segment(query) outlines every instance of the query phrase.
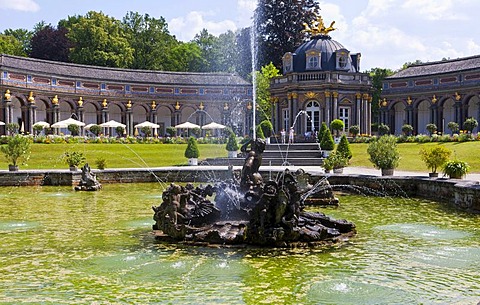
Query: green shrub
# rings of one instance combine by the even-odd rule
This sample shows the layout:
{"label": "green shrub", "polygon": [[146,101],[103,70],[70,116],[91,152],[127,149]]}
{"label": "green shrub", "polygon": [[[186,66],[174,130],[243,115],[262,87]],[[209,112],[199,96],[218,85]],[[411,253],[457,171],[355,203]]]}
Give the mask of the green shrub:
{"label": "green shrub", "polygon": [[471,117],[469,118],[467,118],[463,124],[463,128],[469,132],[470,133],[472,133],[473,129],[474,129],[478,126],[478,122],[475,118]]}
{"label": "green shrub", "polygon": [[322,150],[334,150],[335,144],[331,133],[329,129],[327,127],[327,129],[323,136],[320,146]]}
{"label": "green shrub", "polygon": [[237,141],[236,135],[232,132],[231,132],[228,138],[228,140],[226,146],[226,150],[229,151],[238,151],[239,147],[239,145]]}
{"label": "green shrub", "polygon": [[102,127],[96,124],[95,124],[91,126],[90,125],[89,131],[95,135],[95,136],[99,136],[100,132],[101,134],[102,128]]}
{"label": "green shrub", "polygon": [[85,163],[86,159],[86,158],[82,152],[72,151],[74,152],[65,152],[62,157],[65,163],[71,167],[77,167],[82,164]]}
{"label": "green shrub", "polygon": [[341,155],[349,160],[352,158],[352,153],[349,142],[346,136],[344,135],[342,135],[342,136],[336,150],[337,154]]}
{"label": "green shrub", "polygon": [[354,137],[358,137],[356,136],[360,133],[360,129],[359,125],[354,125],[350,126],[349,130],[350,134]]}
{"label": "green shrub", "polygon": [[470,166],[466,162],[458,160],[450,160],[445,163],[443,170],[444,175],[448,175],[451,178],[461,178],[466,175],[469,171],[470,170]]}
{"label": "green shrub", "polygon": [[23,165],[29,159],[31,150],[31,142],[29,138],[21,135],[15,135],[8,138],[7,143],[1,146],[0,149],[4,155],[9,165],[17,166],[19,161],[21,160]]}
{"label": "green shrub", "polygon": [[344,156],[340,154],[337,152],[332,152],[328,157],[324,159],[324,163],[323,166],[326,172],[332,169],[342,168],[348,166],[348,159]]}
{"label": "green shrub", "polygon": [[170,126],[166,128],[166,133],[171,137],[175,137],[177,132],[176,128],[172,126]]}
{"label": "green shrub", "polygon": [[264,120],[259,124],[265,137],[271,137],[273,132],[273,127],[272,123],[268,120]]}
{"label": "green shrub", "polygon": [[374,141],[370,142],[368,146],[367,151],[370,157],[369,159],[373,164],[375,168],[380,169],[393,169],[397,167],[399,163],[399,158],[400,158],[397,146],[396,137],[394,136],[385,135]]}
{"label": "green shrub", "polygon": [[76,136],[79,134],[80,127],[78,125],[74,124],[71,124],[67,126],[67,129],[70,131],[71,135]]}
{"label": "green shrub", "polygon": [[321,143],[323,139],[323,137],[325,133],[328,129],[327,123],[323,122],[320,128],[320,130],[317,135],[318,139],[318,143]]}
{"label": "green shrub", "polygon": [[339,119],[334,119],[330,124],[330,128],[336,132],[336,135],[338,138],[340,130],[341,131],[343,131],[344,126],[344,122],[343,121]]}
{"label": "green shrub", "polygon": [[107,160],[103,157],[98,157],[95,161],[96,167],[101,170],[104,170],[105,169],[107,164]]}
{"label": "green shrub", "polygon": [[261,125],[257,125],[256,128],[256,137],[261,139],[265,139],[265,134],[264,136],[263,129],[262,130]]}
{"label": "green shrub", "polygon": [[402,131],[406,137],[407,136],[408,136],[412,134],[413,130],[413,126],[408,124],[404,124],[402,127]]}
{"label": "green shrub", "polygon": [[190,137],[188,140],[187,147],[185,151],[184,156],[189,159],[194,158],[198,158],[199,156],[199,151],[196,138],[194,137]]}
{"label": "green shrub", "polygon": [[384,124],[380,124],[379,126],[378,124],[378,132],[380,136],[386,135],[390,133],[390,128],[389,126]]}
{"label": "green shrub", "polygon": [[437,127],[434,123],[430,123],[426,125],[426,128],[430,135],[431,136],[437,131]]}
{"label": "green shrub", "polygon": [[452,151],[442,146],[438,146],[428,149],[420,149],[420,155],[421,159],[431,171],[432,173],[436,173],[438,168],[442,167],[446,163],[450,157]]}
{"label": "green shrub", "polygon": [[118,137],[122,137],[124,135],[125,129],[125,128],[121,126],[117,126],[115,129],[116,133]]}
{"label": "green shrub", "polygon": [[452,121],[447,124],[447,126],[451,131],[452,135],[456,133],[458,133],[459,129],[459,124],[455,122]]}
{"label": "green shrub", "polygon": [[19,124],[15,123],[10,123],[6,124],[6,130],[7,130],[9,134],[14,135],[18,133],[19,132],[19,128],[20,128]]}

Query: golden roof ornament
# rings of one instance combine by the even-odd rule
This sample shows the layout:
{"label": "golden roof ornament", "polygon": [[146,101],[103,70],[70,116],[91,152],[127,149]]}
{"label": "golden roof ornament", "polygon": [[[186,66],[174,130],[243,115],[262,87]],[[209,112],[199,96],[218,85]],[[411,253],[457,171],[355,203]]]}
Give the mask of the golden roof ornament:
{"label": "golden roof ornament", "polygon": [[435,104],[437,101],[436,95],[433,95],[432,101],[431,99],[432,104]]}
{"label": "golden roof ornament", "polygon": [[53,99],[52,100],[52,104],[54,105],[58,105],[59,102],[58,95],[55,95]]}
{"label": "golden roof ornament", "polygon": [[180,105],[178,101],[177,101],[175,105],[175,109],[178,110],[179,110],[181,106]]}
{"label": "golden roof ornament", "polygon": [[384,98],[381,104],[382,107],[386,107],[388,104],[387,100],[388,99]]}
{"label": "golden roof ornament", "polygon": [[79,97],[79,101],[78,99],[77,103],[79,107],[83,107],[83,98],[81,97]]}
{"label": "golden roof ornament", "polygon": [[154,101],[152,101],[151,106],[152,110],[155,110],[156,108],[156,102]]}
{"label": "golden roof ornament", "polygon": [[107,108],[108,102],[107,104],[107,99],[104,99],[102,103],[103,108]]}
{"label": "golden roof ornament", "polygon": [[319,15],[318,15],[316,20],[310,25],[306,23],[303,23],[304,29],[302,32],[304,32],[308,33],[312,36],[324,35],[328,35],[329,33],[330,32],[335,30],[336,29],[332,26],[335,24],[335,20],[331,22],[330,26],[326,27],[324,23],[323,18]]}
{"label": "golden roof ornament", "polygon": [[407,99],[407,104],[410,105],[412,104],[412,100],[410,96],[408,96]]}
{"label": "golden roof ornament", "polygon": [[199,106],[199,109],[202,110],[204,109],[204,106],[202,101]]}
{"label": "golden roof ornament", "polygon": [[33,96],[33,91],[30,91],[29,94],[28,101],[33,104],[34,102],[35,104],[35,98]]}
{"label": "golden roof ornament", "polygon": [[127,109],[131,109],[132,105],[132,104],[131,100],[129,100],[126,105]]}
{"label": "golden roof ornament", "polygon": [[456,101],[460,101],[461,99],[461,95],[457,92],[455,92],[455,97]]}
{"label": "golden roof ornament", "polygon": [[228,112],[229,106],[227,102],[224,103],[224,108],[223,108],[226,112],[227,110]]}

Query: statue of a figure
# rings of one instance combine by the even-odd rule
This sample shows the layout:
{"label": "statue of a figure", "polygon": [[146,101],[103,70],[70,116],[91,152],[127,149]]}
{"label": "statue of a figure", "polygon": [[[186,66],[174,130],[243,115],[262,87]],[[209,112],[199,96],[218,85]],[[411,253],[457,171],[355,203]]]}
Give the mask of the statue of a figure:
{"label": "statue of a figure", "polygon": [[80,190],[85,191],[95,191],[101,189],[101,184],[97,181],[96,176],[95,174],[91,172],[91,169],[88,163],[84,163],[86,164],[82,167],[82,175],[81,180],[78,186],[75,187],[75,190],[80,191]]}
{"label": "statue of a figure", "polygon": [[244,144],[241,148],[241,152],[245,153],[246,157],[244,163],[241,174],[241,178],[240,185],[243,190],[246,190],[259,185],[264,181],[258,171],[261,165],[262,159],[262,154],[265,149],[266,145],[265,140],[257,138],[256,140],[250,140]]}

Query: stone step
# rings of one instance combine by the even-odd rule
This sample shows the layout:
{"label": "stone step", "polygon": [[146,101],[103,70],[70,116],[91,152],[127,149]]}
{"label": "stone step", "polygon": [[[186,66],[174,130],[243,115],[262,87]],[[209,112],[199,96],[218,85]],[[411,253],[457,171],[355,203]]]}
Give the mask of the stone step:
{"label": "stone step", "polygon": [[319,150],[319,145],[316,143],[295,143],[293,144],[267,144],[265,150],[280,150],[284,151],[289,150],[289,151],[296,150]]}
{"label": "stone step", "polygon": [[[321,166],[323,163],[323,159],[319,158],[289,158],[286,160],[279,158],[265,158],[265,156],[262,160],[262,166],[269,166],[291,165],[300,166]],[[208,158],[199,162],[200,165],[221,165],[244,166],[244,158],[237,157],[239,158]]]}
{"label": "stone step", "polygon": [[318,158],[321,156],[321,152],[317,150],[318,151],[308,150],[290,150],[288,151],[264,151],[262,155],[263,155],[263,158],[279,158],[283,159],[287,157],[290,158]]}

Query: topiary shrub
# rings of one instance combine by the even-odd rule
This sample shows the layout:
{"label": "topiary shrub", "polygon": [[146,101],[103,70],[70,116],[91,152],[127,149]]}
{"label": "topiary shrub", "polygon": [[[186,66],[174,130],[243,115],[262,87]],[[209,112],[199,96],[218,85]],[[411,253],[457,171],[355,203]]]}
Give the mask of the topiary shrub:
{"label": "topiary shrub", "polygon": [[352,158],[352,152],[350,147],[349,142],[346,136],[344,135],[342,135],[342,136],[336,150],[337,154],[338,154],[344,157],[349,160]]}
{"label": "topiary shrub", "polygon": [[434,123],[430,123],[426,125],[426,128],[430,135],[431,136],[437,131],[437,127]]}
{"label": "topiary shrub", "polygon": [[459,124],[453,121],[452,121],[448,123],[447,126],[450,130],[452,134],[452,135],[459,132]]}
{"label": "topiary shrub", "polygon": [[330,128],[336,132],[336,135],[338,138],[340,131],[343,131],[344,127],[345,126],[343,121],[339,119],[334,119],[330,124]]}
{"label": "topiary shrub", "polygon": [[327,129],[323,136],[320,146],[322,150],[334,150],[335,144],[331,133],[329,129],[327,127]]}
{"label": "topiary shrub", "polygon": [[102,129],[102,127],[99,127],[101,126],[94,124],[96,125],[92,125],[89,130],[92,133],[96,136],[97,136],[101,133]]}
{"label": "topiary shrub", "polygon": [[360,129],[359,125],[352,125],[349,129],[350,134],[355,138],[360,133]]}
{"label": "topiary shrub", "polygon": [[125,128],[121,126],[117,126],[115,129],[116,133],[118,137],[122,137],[124,135],[125,129]]}
{"label": "topiary shrub", "polygon": [[390,133],[390,127],[387,125],[383,124],[379,124],[378,127],[378,132],[380,136],[387,135]]}
{"label": "topiary shrub", "polygon": [[323,139],[323,137],[325,133],[328,129],[327,123],[323,122],[320,128],[320,132],[319,130],[317,137],[318,137],[318,143],[321,143]]}
{"label": "topiary shrub", "polygon": [[469,132],[467,133],[472,133],[473,129],[474,129],[478,126],[478,122],[475,118],[471,117],[469,118],[467,118],[463,124],[463,128]]}
{"label": "topiary shrub", "polygon": [[15,135],[8,138],[7,143],[4,145],[0,146],[0,150],[4,155],[7,161],[10,165],[15,167],[18,166],[18,161],[21,160],[23,165],[30,157],[31,145],[30,139],[21,135]]}
{"label": "topiary shrub", "polygon": [[71,124],[67,126],[67,129],[70,131],[71,135],[76,136],[78,136],[80,128],[78,125],[74,124]]}
{"label": "topiary shrub", "polygon": [[402,131],[406,137],[407,136],[408,136],[412,134],[413,130],[413,126],[408,124],[404,124],[402,127]]}
{"label": "topiary shrub", "polygon": [[226,146],[226,150],[229,151],[238,151],[239,147],[239,145],[237,141],[236,135],[232,132],[231,132],[228,138]]}
{"label": "topiary shrub", "polygon": [[443,171],[444,175],[448,175],[450,178],[459,179],[460,179],[468,173],[470,169],[470,166],[466,162],[458,160],[451,160],[446,162],[443,168]]}
{"label": "topiary shrub", "polygon": [[198,145],[197,141],[195,137],[190,137],[188,141],[186,150],[185,151],[184,156],[189,159],[196,158],[200,157],[199,156],[199,152]]}
{"label": "topiary shrub", "polygon": [[175,127],[171,126],[170,126],[166,128],[166,133],[171,137],[175,137],[177,133],[177,131]]}

